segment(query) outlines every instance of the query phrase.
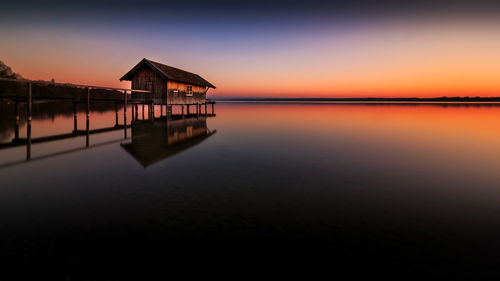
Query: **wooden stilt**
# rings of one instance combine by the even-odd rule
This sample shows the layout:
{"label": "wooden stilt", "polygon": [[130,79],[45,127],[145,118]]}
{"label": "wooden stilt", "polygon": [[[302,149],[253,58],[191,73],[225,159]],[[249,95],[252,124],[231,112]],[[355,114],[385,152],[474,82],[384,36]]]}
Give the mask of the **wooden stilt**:
{"label": "wooden stilt", "polygon": [[18,141],[19,139],[19,124],[20,120],[19,113],[19,103],[16,102],[15,105],[15,132],[14,141]]}
{"label": "wooden stilt", "polygon": [[134,120],[134,106],[132,103],[131,108],[131,121],[133,124]]}
{"label": "wooden stilt", "polygon": [[142,104],[142,120],[144,120],[144,104]]}
{"label": "wooden stilt", "polygon": [[205,107],[205,113],[204,111],[206,117],[207,113],[207,103],[204,103]]}
{"label": "wooden stilt", "polygon": [[154,122],[154,114],[155,116],[154,111],[154,103],[151,103],[150,106],[151,111],[150,112],[150,117],[152,122]]}
{"label": "wooden stilt", "polygon": [[124,90],[124,108],[123,112],[124,116],[124,125],[123,123],[124,129],[124,139],[127,139],[127,92],[128,91]]}
{"label": "wooden stilt", "polygon": [[32,84],[28,83],[27,103],[27,150],[26,159],[29,160],[31,159],[31,134],[32,104]]}
{"label": "wooden stilt", "polygon": [[214,103],[212,103],[212,115],[214,115]]}
{"label": "wooden stilt", "polygon": [[89,114],[90,104],[90,89],[88,86],[86,89],[86,147],[89,147],[89,133],[90,127],[89,120],[90,112]]}
{"label": "wooden stilt", "polygon": [[184,118],[184,105],[181,105],[181,117]]}

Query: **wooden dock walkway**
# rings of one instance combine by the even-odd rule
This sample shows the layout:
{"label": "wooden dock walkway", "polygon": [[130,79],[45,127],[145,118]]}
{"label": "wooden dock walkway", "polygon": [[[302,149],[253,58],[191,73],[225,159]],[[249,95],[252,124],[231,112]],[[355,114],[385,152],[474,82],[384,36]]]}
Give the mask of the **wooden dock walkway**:
{"label": "wooden dock walkway", "polygon": [[[82,136],[86,136],[86,147],[89,147],[89,135],[118,130],[123,130],[125,139],[127,139],[127,129],[132,126],[127,124],[127,109],[130,104],[132,111],[132,122],[139,120],[138,107],[142,105],[142,120],[145,120],[144,107],[148,106],[148,120],[155,121],[155,105],[160,105],[160,118],[187,118],[203,116],[208,117],[215,117],[214,108],[215,101],[207,100],[202,104],[154,104],[152,99],[145,98],[141,99],[132,99],[132,92],[151,93],[151,91],[109,87],[60,83],[33,80],[0,78],[0,102],[13,103],[15,108],[15,135],[12,142],[0,144],[0,149],[22,145],[27,145],[26,159],[31,160],[31,144],[40,143]],[[32,108],[34,102],[53,102],[62,101],[74,102],[74,130],[70,133],[36,138],[32,138]],[[113,102],[115,106],[115,127],[90,130],[90,110],[91,102]],[[27,127],[26,138],[19,138],[20,105],[26,105],[26,113]],[[84,130],[78,130],[77,123],[77,104],[85,104],[86,125]],[[118,105],[123,105],[123,124],[119,124]],[[173,114],[172,106],[181,106],[181,114]],[[192,106],[196,107],[195,112],[189,112]],[[211,113],[208,113],[208,105],[212,106]],[[204,105],[204,113],[201,112]],[[186,113],[183,111],[186,106]]]}

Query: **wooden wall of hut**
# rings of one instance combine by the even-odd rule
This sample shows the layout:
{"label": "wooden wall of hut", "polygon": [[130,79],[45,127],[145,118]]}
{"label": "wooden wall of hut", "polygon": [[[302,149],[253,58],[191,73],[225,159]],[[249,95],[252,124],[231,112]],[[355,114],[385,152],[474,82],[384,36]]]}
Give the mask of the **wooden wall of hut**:
{"label": "wooden wall of hut", "polygon": [[165,104],[166,100],[167,84],[165,79],[157,73],[151,69],[147,67],[142,67],[137,71],[132,80],[132,84],[131,85],[132,89],[145,90],[152,90],[154,94],[146,93],[133,93],[132,98],[135,99],[149,99],[153,94],[153,100],[155,104]]}
{"label": "wooden wall of hut", "polygon": [[[146,67],[143,67],[137,71],[132,80],[132,89],[151,90],[154,92],[154,96],[153,100],[155,104],[197,104],[206,103],[206,87],[200,86],[174,81],[168,81],[150,68]],[[151,95],[147,93],[133,93],[132,98],[137,99],[144,99]],[[187,95],[187,90],[188,86],[192,86],[192,95]]]}
{"label": "wooden wall of hut", "polygon": [[[168,89],[168,104],[197,104],[197,103],[201,104],[206,102],[206,87],[194,85],[189,84],[180,82],[172,81],[167,81]],[[192,96],[187,95],[187,86],[192,86]]]}

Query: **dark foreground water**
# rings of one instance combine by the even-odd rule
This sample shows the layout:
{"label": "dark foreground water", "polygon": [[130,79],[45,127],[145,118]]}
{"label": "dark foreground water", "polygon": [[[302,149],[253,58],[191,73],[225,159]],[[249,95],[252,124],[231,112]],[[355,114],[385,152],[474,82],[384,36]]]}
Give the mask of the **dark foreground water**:
{"label": "dark foreground water", "polygon": [[[500,107],[495,105],[351,104],[287,104],[217,103],[215,116],[171,121],[138,121],[129,129],[125,140],[123,129],[90,135],[87,149],[85,136],[31,144],[30,161],[26,161],[26,146],[3,147],[0,151],[0,280],[178,280],[195,279],[242,280],[393,279],[397,280],[492,279],[499,276],[500,222]],[[33,138],[70,133],[73,129],[72,105],[36,105],[32,130]],[[13,105],[3,105],[0,115],[0,140],[9,143],[14,137]],[[115,112],[104,108],[91,113],[90,130],[115,126]],[[26,137],[25,119],[21,114],[20,139]],[[84,114],[79,112],[78,129],[85,128]]]}

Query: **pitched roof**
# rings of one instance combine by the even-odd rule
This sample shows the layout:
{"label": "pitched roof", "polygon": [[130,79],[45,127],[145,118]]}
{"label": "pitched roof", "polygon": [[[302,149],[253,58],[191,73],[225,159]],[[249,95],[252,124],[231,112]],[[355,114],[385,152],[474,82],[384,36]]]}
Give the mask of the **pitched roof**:
{"label": "pitched roof", "polygon": [[144,65],[148,66],[162,76],[167,79],[186,83],[196,85],[208,87],[216,89],[216,87],[204,79],[200,76],[196,74],[163,64],[149,60],[143,58],[139,63],[120,79],[120,81],[125,80],[130,81],[137,70]]}

